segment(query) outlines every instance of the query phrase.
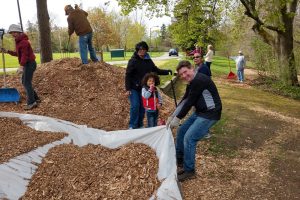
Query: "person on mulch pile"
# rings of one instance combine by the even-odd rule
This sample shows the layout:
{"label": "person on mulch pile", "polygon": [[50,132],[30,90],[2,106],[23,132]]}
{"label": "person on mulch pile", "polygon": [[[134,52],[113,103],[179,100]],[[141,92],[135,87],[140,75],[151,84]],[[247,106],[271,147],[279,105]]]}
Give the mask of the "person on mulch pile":
{"label": "person on mulch pile", "polygon": [[222,104],[217,88],[211,78],[201,73],[196,72],[189,61],[180,61],[176,69],[179,77],[188,82],[184,96],[173,114],[167,119],[167,128],[171,128],[178,127],[180,123],[180,120],[184,118],[193,106],[195,107],[195,111],[187,118],[177,130],[176,141],[176,155],[178,170],[177,172],[179,181],[184,181],[188,179],[196,177],[195,166],[195,157],[197,142],[203,138],[208,132],[211,127],[221,118]]}
{"label": "person on mulch pile", "polygon": [[145,111],[143,105],[141,92],[142,90],[142,82],[141,84],[143,78],[147,73],[154,72],[159,75],[168,75],[168,74],[172,75],[172,70],[164,70],[160,69],[155,65],[147,52],[149,48],[146,42],[142,41],[137,43],[135,47],[135,51],[128,63],[125,76],[125,82],[126,94],[129,98],[130,102],[130,112],[129,129],[143,128],[143,122]]}
{"label": "person on mulch pile", "polygon": [[16,46],[16,51],[7,50],[3,48],[1,50],[5,53],[7,53],[13,56],[17,56],[20,66],[17,72],[22,74],[22,85],[24,86],[27,97],[27,105],[23,108],[26,110],[30,110],[36,107],[40,100],[37,94],[32,85],[32,83],[33,75],[36,69],[37,65],[33,51],[27,35],[23,32],[20,26],[15,24],[11,24],[8,30],[8,33],[12,35],[14,37]]}
{"label": "person on mulch pile", "polygon": [[158,75],[152,72],[146,74],[142,81],[143,88],[142,89],[142,95],[143,105],[146,111],[146,113],[148,125],[147,127],[153,127],[157,126],[159,111],[162,105],[162,98],[159,92],[156,87],[156,86],[160,84],[160,80]]}
{"label": "person on mulch pile", "polygon": [[95,62],[99,61],[96,55],[95,49],[94,48],[92,44],[93,36],[93,32],[90,24],[87,18],[88,14],[87,12],[81,9],[75,4],[75,9],[70,5],[66,5],[64,9],[65,11],[65,15],[67,15],[68,28],[69,40],[70,40],[71,35],[75,32],[78,37],[79,35],[79,44],[80,56],[83,64],[88,64],[88,52],[89,50],[91,61]]}

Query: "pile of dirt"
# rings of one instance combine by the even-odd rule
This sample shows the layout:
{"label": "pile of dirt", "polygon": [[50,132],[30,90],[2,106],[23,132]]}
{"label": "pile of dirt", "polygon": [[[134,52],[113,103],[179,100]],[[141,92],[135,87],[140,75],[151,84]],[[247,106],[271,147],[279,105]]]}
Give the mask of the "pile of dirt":
{"label": "pile of dirt", "polygon": [[30,152],[32,150],[36,149],[36,148],[61,139],[68,134],[62,133],[56,133],[52,132],[38,131],[34,130],[23,124],[21,120],[16,118],[0,118],[0,125],[1,123],[0,130],[0,163],[8,162],[8,160],[24,153]]}
{"label": "pile of dirt", "polygon": [[[30,111],[24,111],[22,105],[25,101],[25,95],[24,90],[20,83],[20,77],[16,76],[10,76],[7,78],[9,87],[16,87],[21,93],[22,99],[22,103],[16,106],[12,103],[2,104],[0,110],[13,112],[34,114],[52,117],[90,126],[91,127],[107,130],[119,130],[128,128],[129,114],[129,103],[128,98],[125,94],[125,85],[124,87],[125,72],[125,68],[116,67],[103,62],[91,63],[82,66],[80,58],[66,58],[39,65],[34,75],[33,84],[42,101],[37,108]],[[171,99],[167,96],[163,94],[164,105],[161,111],[161,118],[166,119],[173,109],[173,104]]]}
{"label": "pile of dirt", "polygon": [[30,182],[26,194],[21,198],[22,200],[29,199],[149,199],[156,191],[160,184],[156,176],[158,168],[158,160],[153,150],[149,147],[143,144],[132,144],[116,149],[110,149],[97,145],[88,145],[81,148],[71,144],[69,145],[61,145],[51,149],[33,177]]}

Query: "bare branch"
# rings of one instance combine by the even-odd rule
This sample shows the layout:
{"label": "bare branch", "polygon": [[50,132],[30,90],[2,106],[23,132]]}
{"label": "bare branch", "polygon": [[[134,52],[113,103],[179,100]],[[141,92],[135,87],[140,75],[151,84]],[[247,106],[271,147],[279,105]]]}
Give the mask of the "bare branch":
{"label": "bare branch", "polygon": [[256,25],[263,26],[268,29],[274,31],[279,32],[283,32],[278,28],[280,27],[276,27],[269,25],[265,25],[265,23],[260,19],[256,13],[255,4],[255,0],[240,0],[243,5],[244,5],[245,9],[246,9],[245,14],[246,15],[251,18],[255,20],[256,21]]}

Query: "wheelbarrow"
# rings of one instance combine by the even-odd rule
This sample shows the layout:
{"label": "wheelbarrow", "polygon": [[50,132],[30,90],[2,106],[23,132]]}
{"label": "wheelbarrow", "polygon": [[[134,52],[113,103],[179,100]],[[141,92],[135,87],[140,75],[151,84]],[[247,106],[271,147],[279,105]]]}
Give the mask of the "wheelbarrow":
{"label": "wheelbarrow", "polygon": [[[19,103],[20,99],[20,95],[17,89],[13,88],[8,88],[6,82],[6,76],[5,59],[4,53],[2,50],[2,57],[3,71],[4,83],[4,87],[2,88],[0,88],[0,102],[15,102],[16,104]],[[1,44],[1,48],[3,48],[3,36],[5,32],[4,29],[0,29]]]}
{"label": "wheelbarrow", "polygon": [[229,63],[230,71],[227,77],[227,79],[236,79],[236,74],[232,72],[231,66],[230,63],[230,59],[228,58]]}

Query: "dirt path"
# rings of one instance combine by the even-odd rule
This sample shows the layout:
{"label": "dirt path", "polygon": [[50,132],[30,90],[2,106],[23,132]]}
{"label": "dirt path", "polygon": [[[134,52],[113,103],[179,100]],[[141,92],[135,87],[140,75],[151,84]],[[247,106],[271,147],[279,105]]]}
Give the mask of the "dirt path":
{"label": "dirt path", "polygon": [[208,141],[202,141],[198,144],[197,159],[197,178],[183,183],[182,186],[185,199],[300,199],[300,175],[299,171],[300,167],[300,118],[299,114],[300,108],[300,102],[278,96],[258,90],[247,84],[255,75],[254,70],[246,70],[247,81],[243,84],[238,83],[224,79],[219,79],[215,80],[219,89],[223,103],[223,114],[222,119],[219,123],[212,131],[214,134],[213,138]]}

